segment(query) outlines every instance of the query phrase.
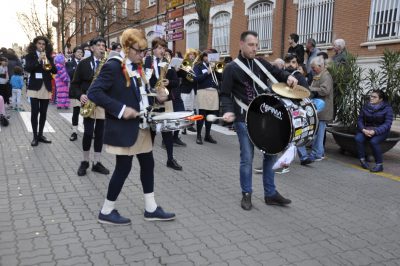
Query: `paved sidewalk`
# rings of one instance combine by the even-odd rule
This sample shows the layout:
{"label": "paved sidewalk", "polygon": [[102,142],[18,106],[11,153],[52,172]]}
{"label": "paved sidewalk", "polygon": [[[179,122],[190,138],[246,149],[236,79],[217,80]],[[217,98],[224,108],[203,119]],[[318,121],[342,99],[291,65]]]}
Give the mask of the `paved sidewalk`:
{"label": "paved sidewalk", "polygon": [[[217,145],[206,143],[199,145],[195,144],[195,134],[181,137],[189,146],[175,149],[176,158],[183,165],[183,171],[173,171],[166,167],[166,152],[160,148],[161,138],[156,136],[155,153],[156,200],[165,210],[177,212],[177,220],[172,222],[145,222],[143,218],[143,203],[137,160],[117,202],[117,208],[122,214],[132,219],[132,226],[110,226],[98,224],[96,220],[100,208],[104,200],[110,176],[99,175],[89,171],[87,176],[78,177],[76,173],[81,157],[82,132],[76,142],[69,142],[70,124],[58,113],[63,112],[50,105],[48,120],[56,133],[44,133],[53,143],[49,145],[40,143],[35,149],[30,146],[31,137],[18,113],[12,113],[10,126],[0,131],[0,253],[0,265],[204,265],[400,265],[400,182],[381,175],[372,174],[352,166],[352,160],[342,159],[334,154],[335,146],[328,150],[327,159],[304,167],[295,162],[287,174],[275,176],[278,190],[294,202],[288,207],[272,207],[264,204],[261,175],[254,175],[253,210],[243,211],[240,206],[241,194],[239,184],[239,151],[236,137],[213,132],[213,137],[218,141]],[[112,170],[114,165],[114,158],[104,153],[103,160],[105,165]],[[261,164],[261,155],[256,151],[255,167]],[[393,159],[385,156],[385,161]]]}

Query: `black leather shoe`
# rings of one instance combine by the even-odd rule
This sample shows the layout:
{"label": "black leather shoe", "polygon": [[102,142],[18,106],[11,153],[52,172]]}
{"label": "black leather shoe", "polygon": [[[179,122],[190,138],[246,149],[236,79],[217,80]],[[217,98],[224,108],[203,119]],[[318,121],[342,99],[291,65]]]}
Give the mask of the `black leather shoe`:
{"label": "black leather shoe", "polygon": [[187,133],[186,129],[183,129],[181,134],[186,135]]}
{"label": "black leather shoe", "polygon": [[193,127],[189,127],[187,130],[191,132],[197,132],[197,130]]}
{"label": "black leather shoe", "polygon": [[276,193],[274,196],[269,197],[265,197],[265,203],[268,205],[274,205],[283,206],[287,205],[291,203],[291,200],[289,199],[284,198],[282,195],[281,196],[277,190]]}
{"label": "black leather shoe", "polygon": [[38,141],[44,143],[49,144],[53,142],[49,140],[45,137],[46,136],[41,135],[42,136],[38,136]]}
{"label": "black leather shoe", "polygon": [[35,147],[33,146],[38,146],[38,139],[36,138],[34,138],[31,143],[31,146]]}
{"label": "black leather shoe", "polygon": [[197,137],[196,142],[197,144],[202,145],[203,143],[202,138],[201,137]]}
{"label": "black leather shoe", "polygon": [[360,164],[363,169],[369,169],[369,166],[368,161],[367,163],[365,159],[360,159]]}
{"label": "black leather shoe", "polygon": [[79,167],[78,172],[77,171],[78,176],[82,176],[86,175],[86,171],[89,167],[89,162],[87,161],[82,161]]}
{"label": "black leather shoe", "polygon": [[178,164],[176,160],[174,159],[170,160],[168,160],[166,165],[168,165],[166,166],[175,170],[182,170],[182,166]]}
{"label": "black leather shoe", "polygon": [[174,144],[175,146],[179,146],[186,147],[187,145],[187,144],[183,142],[180,138],[176,138],[178,139],[174,139]]}
{"label": "black leather shoe", "polygon": [[204,138],[204,141],[215,144],[217,143],[217,141],[213,139],[211,135],[207,136]]}
{"label": "black leather shoe", "polygon": [[110,173],[108,169],[103,166],[100,162],[95,163],[97,164],[93,164],[92,169],[90,169],[94,172],[96,172],[107,175],[108,174]]}
{"label": "black leather shoe", "polygon": [[242,198],[241,203],[241,207],[245,210],[251,210],[252,206],[251,197],[251,193],[244,193],[242,192],[243,197]]}
{"label": "black leather shoe", "polygon": [[383,165],[381,164],[377,164],[369,171],[372,172],[382,172],[383,170]]}
{"label": "black leather shoe", "polygon": [[304,160],[301,160],[300,164],[304,166],[310,164],[314,162],[309,158],[308,158]]}
{"label": "black leather shoe", "polygon": [[73,132],[70,137],[70,141],[74,141],[77,140],[77,133]]}

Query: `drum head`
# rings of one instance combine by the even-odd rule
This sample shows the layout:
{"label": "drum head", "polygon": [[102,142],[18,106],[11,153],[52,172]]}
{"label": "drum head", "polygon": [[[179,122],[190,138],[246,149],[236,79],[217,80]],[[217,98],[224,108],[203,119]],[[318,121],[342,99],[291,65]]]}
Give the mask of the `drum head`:
{"label": "drum head", "polygon": [[152,116],[152,120],[156,120],[154,121],[161,120],[174,120],[183,118],[189,116],[193,115],[193,112],[164,112],[166,113],[162,113],[153,117]]}
{"label": "drum head", "polygon": [[289,114],[282,101],[276,95],[259,95],[250,103],[246,118],[246,122],[249,136],[254,145],[264,153],[269,154],[276,154],[284,150],[289,143],[291,135],[291,123]]}

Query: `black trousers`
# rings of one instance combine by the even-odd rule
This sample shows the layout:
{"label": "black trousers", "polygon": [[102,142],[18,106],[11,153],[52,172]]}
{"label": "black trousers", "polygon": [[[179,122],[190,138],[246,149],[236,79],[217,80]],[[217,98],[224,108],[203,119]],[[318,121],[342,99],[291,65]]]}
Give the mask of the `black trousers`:
{"label": "black trousers", "polygon": [[89,151],[91,147],[92,137],[93,139],[93,132],[94,134],[94,151],[97,152],[101,152],[102,150],[103,142],[104,128],[104,124],[105,120],[101,119],[84,118],[83,122],[84,126],[84,134],[82,140],[83,151]]}
{"label": "black trousers", "polygon": [[80,111],[80,107],[78,106],[74,107],[73,108],[72,123],[73,126],[78,126],[79,116]]}
{"label": "black trousers", "polygon": [[[164,142],[167,153],[168,160],[172,160],[174,158],[173,155],[173,148],[174,132],[161,132],[163,142]],[[153,145],[156,134],[156,132],[152,130],[151,129],[151,135]]]}
{"label": "black trousers", "polygon": [[201,133],[204,122],[205,124],[205,130],[206,128],[205,137],[210,136],[210,134],[212,122],[210,122],[206,120],[206,116],[210,114],[214,114],[215,115],[217,111],[209,110],[199,109],[199,115],[203,115],[204,117],[204,119],[202,120],[198,120],[196,124],[197,124],[197,137],[200,138],[201,138]]}
{"label": "black trousers", "polygon": [[[116,155],[116,163],[114,172],[109,183],[107,195],[107,200],[116,201],[121,191],[125,181],[129,174],[131,170],[132,166],[132,162],[133,156],[121,155]],[[154,192],[154,160],[153,156],[152,151],[150,152],[136,155],[140,166],[140,178],[144,195],[145,194]]]}
{"label": "black trousers", "polygon": [[[34,138],[36,138],[43,135],[43,131],[46,120],[49,101],[48,99],[44,99],[30,98],[31,106],[31,122]],[[38,130],[38,117],[40,113],[39,124],[39,133]]]}

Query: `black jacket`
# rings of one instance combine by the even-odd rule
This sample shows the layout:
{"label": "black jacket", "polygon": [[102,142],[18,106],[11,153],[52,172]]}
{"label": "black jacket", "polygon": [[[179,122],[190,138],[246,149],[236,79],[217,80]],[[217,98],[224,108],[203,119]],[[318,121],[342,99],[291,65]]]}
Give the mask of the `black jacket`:
{"label": "black jacket", "polygon": [[[39,91],[42,86],[43,82],[44,82],[46,89],[51,92],[52,90],[52,86],[51,82],[52,78],[51,74],[56,74],[57,70],[54,64],[53,58],[52,57],[48,57],[48,59],[52,67],[51,70],[46,70],[43,68],[43,64],[38,60],[39,58],[36,52],[32,53],[30,53],[26,55],[25,59],[26,61],[25,70],[30,73],[29,82],[27,89],[30,90],[34,90]],[[42,75],[42,79],[38,78],[36,78],[36,73],[41,73]]]}
{"label": "black jacket", "polygon": [[124,105],[131,107],[140,112],[139,97],[136,92],[137,88],[132,78],[130,87],[126,87],[126,80],[124,74],[122,73],[121,62],[116,59],[110,59],[103,66],[97,78],[90,87],[87,94],[88,98],[96,104],[104,108],[106,112],[106,116],[104,138],[104,143],[114,146],[121,147],[129,147],[133,145],[137,138],[139,127],[139,118],[126,120],[122,118],[120,120],[118,117]]}
{"label": "black jacket", "polygon": [[[180,94],[179,85],[179,79],[175,70],[176,69],[171,68],[167,71],[166,75],[166,79],[170,80],[169,81],[169,86],[168,84],[167,88],[169,92],[168,100],[172,100],[179,99],[181,98]],[[154,68],[153,61],[153,56],[149,56],[145,58],[145,62],[144,67],[146,69],[152,69]],[[153,71],[152,75],[149,81],[149,84],[151,88],[155,87],[157,81],[157,77],[155,75],[155,71]],[[158,73],[160,73],[160,68],[158,65]]]}
{"label": "black jacket", "polygon": [[[221,97],[222,109],[223,113],[230,112],[235,113],[236,118],[236,122],[241,122],[245,121],[246,112],[241,110],[240,106],[237,105],[233,97],[234,96],[243,102],[244,104],[248,105],[257,95],[255,88],[259,94],[265,93],[263,89],[259,87],[257,83],[253,82],[252,78],[239,67],[235,62],[232,62],[227,64],[224,70],[223,74],[220,99]],[[290,74],[273,66],[268,62],[263,59],[258,59],[271,74],[280,82],[286,82],[288,77]],[[253,70],[253,73],[267,85],[268,78],[253,60],[244,58],[240,53],[238,57],[248,68]]]}
{"label": "black jacket", "polygon": [[94,69],[95,63],[94,57],[92,56],[91,56],[82,60],[81,60],[77,67],[76,67],[74,75],[70,85],[69,96],[69,98],[72,98],[80,100],[81,95],[83,94],[87,94],[87,91],[92,82],[95,71]]}
{"label": "black jacket", "polygon": [[69,75],[71,81],[73,79],[74,73],[78,64],[77,63],[75,59],[76,58],[72,58],[72,60],[66,63],[66,67],[68,75]]}
{"label": "black jacket", "polygon": [[187,72],[181,69],[177,72],[178,77],[181,79],[180,85],[180,89],[181,93],[189,94],[193,90],[194,90],[196,94],[197,84],[197,83],[194,79],[192,82],[188,80],[187,80],[186,76],[189,74]]}
{"label": "black jacket", "polygon": [[298,58],[298,62],[300,65],[304,64],[304,55],[305,51],[303,45],[299,44],[298,44],[294,47],[290,46],[287,53],[296,54],[297,58]]}

